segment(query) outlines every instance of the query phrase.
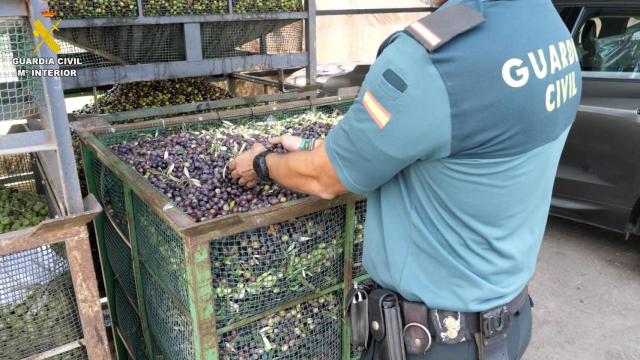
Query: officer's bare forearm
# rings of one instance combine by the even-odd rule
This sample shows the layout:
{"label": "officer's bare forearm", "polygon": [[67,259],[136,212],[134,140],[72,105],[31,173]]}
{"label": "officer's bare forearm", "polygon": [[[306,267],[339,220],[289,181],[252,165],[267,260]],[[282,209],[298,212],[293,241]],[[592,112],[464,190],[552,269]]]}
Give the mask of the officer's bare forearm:
{"label": "officer's bare forearm", "polygon": [[267,163],[271,179],[282,186],[291,190],[316,196],[325,199],[331,199],[347,191],[341,183],[325,151],[323,144],[321,144],[312,151],[302,151],[283,154],[272,154],[267,157]]}

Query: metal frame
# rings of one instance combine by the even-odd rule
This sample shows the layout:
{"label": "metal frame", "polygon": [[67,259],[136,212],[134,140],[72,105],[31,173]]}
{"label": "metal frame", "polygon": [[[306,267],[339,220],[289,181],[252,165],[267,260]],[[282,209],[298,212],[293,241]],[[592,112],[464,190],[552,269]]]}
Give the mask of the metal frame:
{"label": "metal frame", "polygon": [[111,67],[77,69],[77,77],[65,77],[62,81],[65,90],[98,86],[120,83],[171,79],[176,78],[214,75],[261,69],[265,67],[273,69],[288,68],[295,68],[308,66],[309,61],[307,53],[296,53],[294,54],[260,55],[240,56],[194,61],[184,61],[115,66]]}
{"label": "metal frame", "polygon": [[315,84],[317,76],[317,52],[316,35],[317,31],[316,20],[316,4],[315,0],[305,0],[305,6],[309,14],[309,15],[305,22],[305,39],[308,61],[306,72],[307,85]]}
{"label": "metal frame", "polygon": [[[97,138],[101,135],[112,132],[219,121],[225,120],[230,121],[245,116],[271,113],[275,111],[314,107],[352,101],[353,97],[345,98],[333,97],[295,101],[288,103],[197,115],[184,116],[166,119],[119,125],[89,121],[76,123],[76,129],[83,143],[83,155],[90,191],[95,191],[95,183],[92,179],[94,160],[98,160],[123,182],[125,202],[129,219],[129,238],[132,244],[134,268],[141,265],[136,249],[135,222],[131,200],[133,193],[147,204],[152,212],[180,236],[183,242],[189,304],[187,309],[192,321],[195,359],[218,359],[218,342],[219,336],[279,311],[336,291],[342,291],[344,295],[352,285],[352,266],[353,234],[356,220],[355,203],[365,198],[351,193],[332,200],[323,200],[315,198],[306,198],[246,213],[236,214],[198,223],[171,204],[170,200],[158,191],[145,179],[120,159]],[[345,205],[344,258],[344,278],[336,285],[312,295],[306,296],[217,329],[216,324],[211,274],[210,242],[222,237],[286,221],[292,218],[333,208]],[[140,305],[141,321],[145,340],[149,345],[150,336],[144,307],[144,296],[139,274],[136,274],[136,288]],[[342,345],[343,359],[350,359],[349,332],[343,322]],[[108,271],[108,260],[103,256],[107,251],[100,251],[106,275]],[[104,278],[108,294],[112,293],[112,279]],[[117,323],[114,327],[114,336],[118,336]],[[95,224],[101,239],[99,222]],[[119,353],[127,352],[125,346]],[[358,281],[368,276],[361,276]]]}
{"label": "metal frame", "polygon": [[156,16],[120,17],[108,18],[80,19],[64,20],[58,28],[102,27],[115,26],[140,25],[173,24],[180,23],[224,22],[231,21],[277,20],[288,19],[294,20],[305,19],[309,16],[307,12],[292,12],[288,13],[241,14],[200,15],[164,16]]}
{"label": "metal frame", "polygon": [[[104,222],[109,221],[106,217],[105,213],[102,212],[96,216],[93,223],[97,239],[98,249],[101,264],[102,276],[107,297],[108,308],[111,310],[110,315],[112,323],[112,331],[117,359],[126,359],[126,352],[123,340],[117,330],[118,319],[117,318],[117,312],[112,310],[116,308],[113,286],[114,277],[113,270],[110,265],[108,258],[106,246],[104,238]],[[89,174],[93,174],[93,161],[88,161],[91,155],[84,145],[82,151],[83,162],[85,171],[89,171]],[[93,194],[97,193],[96,185],[93,176],[86,176],[88,191]]]}
{"label": "metal frame", "polygon": [[[43,79],[44,104],[41,104],[38,118],[29,119],[30,127],[33,131],[27,134],[19,133],[0,136],[0,154],[39,152],[47,176],[52,183],[58,200],[63,204],[63,214],[71,214],[83,211],[83,206],[77,173],[68,169],[75,168],[75,160],[71,144],[71,139],[68,129],[68,124],[61,83],[59,78],[48,77]],[[40,20],[46,26],[50,26],[50,20],[42,16],[41,12],[44,8],[44,4],[39,1],[34,1],[28,4],[23,0],[11,0],[2,4],[3,16],[29,16],[31,21]],[[39,56],[45,58],[56,58],[55,54],[46,46],[41,46]],[[57,66],[46,67],[54,70]]]}
{"label": "metal frame", "polygon": [[260,77],[262,75],[268,74],[273,72],[266,71],[248,74],[249,73],[233,73],[228,75],[231,80],[235,79],[249,81],[256,83],[261,84],[268,86],[273,86],[278,87],[281,92],[294,91],[298,91],[318,89],[320,88],[317,84],[309,85],[302,87],[295,85],[284,83],[284,73],[283,69],[279,69],[278,72],[279,80],[271,80]]}
{"label": "metal frame", "polygon": [[131,255],[133,262],[133,269],[135,281],[137,287],[136,292],[138,295],[137,299],[138,301],[135,308],[139,309],[139,313],[145,345],[149,358],[154,360],[154,358],[151,334],[149,329],[144,300],[144,291],[142,287],[141,262],[139,256],[138,245],[133,214],[132,193],[126,184],[124,188],[125,203],[128,219],[128,223],[130,228],[129,237],[131,244]]}
{"label": "metal frame", "polygon": [[[63,78],[62,82],[64,90],[87,88],[118,83],[169,79],[174,78],[226,74],[243,71],[261,70],[265,68],[274,69],[307,68],[307,85],[316,84],[316,29],[315,25],[316,9],[315,0],[304,0],[305,11],[299,12],[276,13],[240,14],[233,13],[233,0],[227,0],[229,13],[220,15],[145,16],[141,1],[138,0],[138,17],[123,17],[69,20],[62,21],[58,27],[62,29],[77,28],[169,24],[183,24],[184,29],[186,61],[122,65],[98,68],[77,68],[77,76]],[[265,54],[207,59],[202,58],[202,43],[200,32],[200,23],[239,21],[260,21],[263,20],[304,20],[304,51],[299,53],[269,55]]]}
{"label": "metal frame", "polygon": [[103,121],[111,123],[144,118],[164,116],[172,116],[185,113],[212,110],[262,103],[297,100],[313,97],[317,94],[317,90],[312,90],[304,91],[301,88],[300,91],[284,93],[262,95],[242,97],[204,102],[186,104],[154,108],[147,108],[118,113],[104,114],[68,114],[72,121]]}
{"label": "metal frame", "polygon": [[43,130],[37,130],[26,133],[18,133],[5,135],[0,138],[0,155],[3,155],[19,153],[27,153],[45,151],[55,151],[57,147],[50,139],[50,135],[49,131]]}
{"label": "metal frame", "polygon": [[[77,171],[68,171],[76,168],[75,160],[66,112],[64,96],[60,79],[52,77],[43,77],[44,85],[45,106],[40,111],[43,128],[50,132],[50,138],[57,148],[54,153],[49,153],[44,156],[45,162],[45,169],[49,170],[47,175],[53,182],[56,189],[64,201],[66,213],[71,214],[83,211],[82,200]],[[32,1],[29,7],[30,21],[40,20],[47,28],[51,26],[51,21],[40,13],[47,8],[41,1]],[[39,57],[57,59],[57,55],[47,46],[40,46]],[[59,68],[56,64],[48,68],[55,70]]]}
{"label": "metal frame", "polygon": [[436,7],[401,7],[397,8],[372,8],[350,9],[337,9],[317,10],[317,16],[329,16],[352,15],[360,15],[381,14],[404,13],[432,12],[438,8]]}
{"label": "metal frame", "polygon": [[[0,255],[61,242],[65,242],[69,265],[79,311],[84,338],[82,342],[91,360],[100,360],[109,358],[110,354],[103,319],[87,230],[87,224],[102,210],[94,197],[90,197],[83,201],[81,195],[64,100],[60,78],[43,78],[44,103],[40,105],[39,116],[28,119],[31,131],[24,133],[16,133],[0,136],[0,154],[36,153],[39,160],[38,172],[42,175],[51,207],[56,209],[56,218],[47,220],[37,226],[0,235]],[[45,5],[40,1],[11,0],[0,3],[0,13],[4,16],[13,16],[28,17],[31,22],[38,20],[42,21],[45,27],[50,26],[50,20],[40,15]],[[79,343],[71,343],[38,355],[38,358],[45,358],[77,348]],[[55,54],[46,46],[41,46],[38,56],[56,58]]]}

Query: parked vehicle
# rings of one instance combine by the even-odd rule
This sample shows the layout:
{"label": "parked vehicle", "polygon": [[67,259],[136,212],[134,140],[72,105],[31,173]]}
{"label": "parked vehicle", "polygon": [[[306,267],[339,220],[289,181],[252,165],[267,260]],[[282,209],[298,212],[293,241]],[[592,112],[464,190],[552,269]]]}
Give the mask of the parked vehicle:
{"label": "parked vehicle", "polygon": [[577,118],[567,141],[558,171],[553,197],[551,213],[555,215],[625,233],[627,236],[640,233],[639,219],[640,213],[640,1],[591,1],[559,0],[554,2],[560,14],[572,33],[581,61],[583,72],[583,94]]}

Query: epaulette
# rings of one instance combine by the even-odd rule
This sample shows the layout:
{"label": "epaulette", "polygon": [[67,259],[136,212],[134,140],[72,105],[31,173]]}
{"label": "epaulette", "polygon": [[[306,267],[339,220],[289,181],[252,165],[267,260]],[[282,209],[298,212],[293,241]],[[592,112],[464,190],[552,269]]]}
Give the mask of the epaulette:
{"label": "epaulette", "polygon": [[456,37],[477,27],[483,23],[485,19],[481,13],[474,9],[464,4],[459,4],[449,7],[443,8],[413,23],[404,30],[408,33],[424,46],[429,52],[433,52],[448,43]]}

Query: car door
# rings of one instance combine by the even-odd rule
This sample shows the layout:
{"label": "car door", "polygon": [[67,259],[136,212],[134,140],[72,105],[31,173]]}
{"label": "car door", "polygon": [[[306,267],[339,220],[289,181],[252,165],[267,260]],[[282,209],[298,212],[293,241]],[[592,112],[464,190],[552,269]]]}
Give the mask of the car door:
{"label": "car door", "polygon": [[583,68],[583,91],[580,109],[566,144],[558,170],[551,213],[619,231],[625,231],[633,209],[640,196],[640,3],[637,7],[610,7],[604,6],[584,7],[578,17],[575,12],[564,10],[564,21],[571,21],[570,16],[577,16],[572,32]]}

